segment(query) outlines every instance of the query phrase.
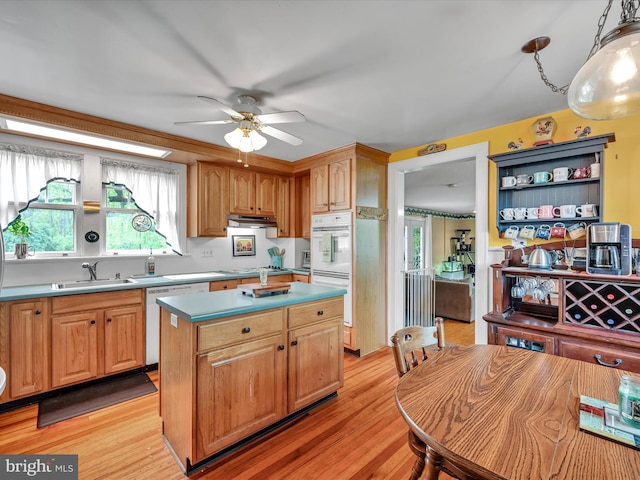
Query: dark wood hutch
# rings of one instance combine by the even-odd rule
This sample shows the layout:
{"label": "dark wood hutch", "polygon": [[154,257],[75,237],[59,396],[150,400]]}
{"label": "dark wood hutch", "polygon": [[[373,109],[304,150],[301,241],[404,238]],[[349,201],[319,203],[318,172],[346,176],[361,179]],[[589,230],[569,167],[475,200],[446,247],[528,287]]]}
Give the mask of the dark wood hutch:
{"label": "dark wood hutch", "polygon": [[[492,265],[493,296],[492,311],[483,317],[488,323],[488,343],[518,347],[581,360],[640,373],[640,276],[614,276],[589,274],[583,271],[530,269],[521,260],[522,255],[530,253],[536,246],[530,246],[523,249],[504,247],[505,257],[502,263]],[[555,286],[544,300],[534,300],[529,294],[519,298],[512,295],[512,287],[527,278],[540,282],[551,279]],[[563,241],[540,245],[547,250],[560,250],[565,246]],[[585,239],[576,241],[576,248],[585,248]],[[633,248],[640,248],[640,240],[633,240]]]}

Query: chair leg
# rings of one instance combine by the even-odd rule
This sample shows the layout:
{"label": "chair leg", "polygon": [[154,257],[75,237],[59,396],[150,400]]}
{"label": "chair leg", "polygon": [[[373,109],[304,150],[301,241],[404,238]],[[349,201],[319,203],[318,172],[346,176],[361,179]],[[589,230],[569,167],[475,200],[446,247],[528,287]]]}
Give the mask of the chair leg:
{"label": "chair leg", "polygon": [[424,457],[422,457],[418,455],[414,464],[411,471],[411,475],[409,480],[418,480],[421,476],[424,470],[425,466],[425,462]]}
{"label": "chair leg", "polygon": [[425,471],[425,480],[438,480],[441,469],[443,457],[427,446],[425,458],[426,462]]}

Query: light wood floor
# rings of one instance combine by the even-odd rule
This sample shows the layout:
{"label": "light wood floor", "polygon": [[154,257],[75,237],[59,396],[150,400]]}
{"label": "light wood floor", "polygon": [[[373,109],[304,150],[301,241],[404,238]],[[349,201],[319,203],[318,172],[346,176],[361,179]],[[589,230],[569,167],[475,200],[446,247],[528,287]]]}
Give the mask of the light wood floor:
{"label": "light wood floor", "polygon": [[[414,460],[406,441],[407,427],[397,410],[394,397],[397,378],[390,348],[385,348],[362,358],[345,355],[345,386],[338,393],[338,397],[317,408],[287,428],[241,453],[191,477],[209,480],[256,479],[321,480],[407,479]],[[179,480],[185,478],[161,437],[161,421],[158,415],[158,397],[156,393],[41,429],[36,428],[37,404],[0,415],[0,454],[79,454],[79,480],[113,479],[122,480]],[[473,343],[473,325],[450,320],[445,323],[446,341],[461,344]],[[152,372],[150,376],[157,383],[157,373]]]}

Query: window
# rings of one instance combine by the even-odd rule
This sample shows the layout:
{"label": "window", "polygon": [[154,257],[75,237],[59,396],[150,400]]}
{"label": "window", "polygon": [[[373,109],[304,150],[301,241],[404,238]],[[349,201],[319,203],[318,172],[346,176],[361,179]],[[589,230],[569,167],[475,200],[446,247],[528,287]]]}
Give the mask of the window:
{"label": "window", "polygon": [[[78,183],[73,181],[55,180],[50,182],[40,191],[40,195],[34,200],[29,203],[27,208],[20,212],[20,217],[25,224],[29,226],[31,234],[28,238],[28,243],[37,253],[67,253],[76,251],[75,230],[77,203],[77,195]],[[13,252],[13,245],[20,240],[8,230],[5,234],[5,252]]]}
{"label": "window", "polygon": [[108,184],[104,187],[106,211],[106,253],[112,253],[126,251],[130,253],[148,253],[151,249],[158,250],[168,250],[166,238],[155,230],[155,222],[153,218],[137,206],[129,189],[124,186]]}

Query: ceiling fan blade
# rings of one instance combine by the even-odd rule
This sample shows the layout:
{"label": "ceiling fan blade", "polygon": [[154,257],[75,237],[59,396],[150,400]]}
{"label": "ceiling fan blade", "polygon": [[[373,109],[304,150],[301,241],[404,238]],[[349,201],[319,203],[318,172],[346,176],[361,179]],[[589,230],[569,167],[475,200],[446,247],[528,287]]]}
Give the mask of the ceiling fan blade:
{"label": "ceiling fan blade", "polygon": [[197,97],[212,104],[226,113],[232,117],[242,117],[244,116],[232,108],[221,102],[213,98],[204,96],[199,96]]}
{"label": "ceiling fan blade", "polygon": [[262,127],[260,131],[266,134],[278,139],[295,146],[302,144],[303,140],[295,136],[267,125]]}
{"label": "ceiling fan blade", "polygon": [[302,122],[306,120],[303,114],[297,111],[286,111],[288,112],[283,112],[257,115],[257,119],[261,122],[267,124],[289,123]]}
{"label": "ceiling fan blade", "polygon": [[235,120],[230,119],[228,120],[222,120],[200,121],[196,121],[178,122],[174,122],[174,125],[183,125],[187,124],[198,125],[217,125],[237,123]]}

